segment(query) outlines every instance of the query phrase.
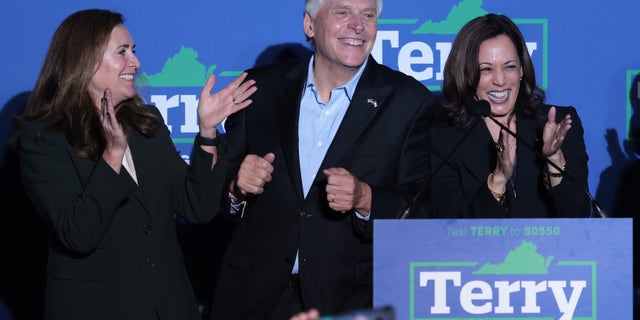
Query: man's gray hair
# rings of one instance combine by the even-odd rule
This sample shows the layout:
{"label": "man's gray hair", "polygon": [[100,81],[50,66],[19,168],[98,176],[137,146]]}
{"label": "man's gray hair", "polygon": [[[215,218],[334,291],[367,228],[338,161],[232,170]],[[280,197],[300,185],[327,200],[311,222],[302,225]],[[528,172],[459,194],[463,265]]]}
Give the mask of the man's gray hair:
{"label": "man's gray hair", "polygon": [[[321,7],[324,1],[325,0],[305,0],[305,12],[308,12],[312,18],[316,18],[317,14]],[[376,0],[377,6],[378,15],[381,13],[383,5],[383,0]]]}

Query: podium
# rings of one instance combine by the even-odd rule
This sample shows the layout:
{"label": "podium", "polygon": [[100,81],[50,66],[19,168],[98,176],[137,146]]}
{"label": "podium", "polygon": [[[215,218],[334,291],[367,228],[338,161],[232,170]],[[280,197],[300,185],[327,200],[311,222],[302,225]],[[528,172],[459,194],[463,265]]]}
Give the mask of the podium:
{"label": "podium", "polygon": [[444,219],[374,220],[374,307],[389,305],[394,307],[397,319],[423,320],[442,319],[452,320],[457,319],[561,320],[576,319],[633,319],[632,218],[588,219],[557,219]]}

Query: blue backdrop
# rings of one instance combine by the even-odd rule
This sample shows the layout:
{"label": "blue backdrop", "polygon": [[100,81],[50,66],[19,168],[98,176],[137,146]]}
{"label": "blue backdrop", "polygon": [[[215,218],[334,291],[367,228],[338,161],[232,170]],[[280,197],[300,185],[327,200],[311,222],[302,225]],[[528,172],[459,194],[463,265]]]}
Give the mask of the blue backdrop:
{"label": "blue backdrop", "polygon": [[[473,17],[488,12],[504,13],[516,20],[527,37],[540,84],[547,92],[547,102],[560,105],[575,105],[584,123],[590,171],[589,188],[594,194],[600,182],[600,176],[612,163],[609,152],[613,138],[608,141],[605,136],[610,128],[619,135],[613,142],[621,145],[627,134],[631,113],[631,98],[638,99],[637,81],[634,77],[640,70],[637,18],[640,2],[624,0],[601,2],[567,1],[443,0],[396,0],[386,2],[381,16],[380,31],[374,52],[378,61],[414,76],[431,88],[438,90],[442,68],[449,46],[461,24]],[[187,0],[178,4],[172,1],[155,1],[151,3],[137,0],[85,1],[28,1],[8,0],[1,3],[0,40],[4,48],[0,53],[4,80],[0,90],[0,107],[5,107],[16,97],[33,87],[53,31],[65,16],[79,9],[98,7],[120,11],[127,17],[126,23],[134,38],[142,65],[141,71],[148,76],[148,90],[144,91],[146,100],[168,109],[167,123],[171,125],[177,145],[184,141],[179,138],[192,138],[197,127],[191,109],[207,74],[214,71],[219,77],[218,89],[240,71],[256,64],[269,46],[288,44],[307,47],[302,30],[303,1],[254,1],[250,2]],[[2,113],[3,129],[8,115],[5,109]]]}
{"label": "blue backdrop", "polygon": [[[618,0],[600,1],[564,0],[515,1],[497,0],[394,0],[386,2],[382,12],[374,55],[379,62],[412,75],[435,91],[439,90],[442,68],[452,41],[461,25],[476,16],[491,12],[507,14],[519,24],[528,42],[528,47],[535,64],[539,85],[546,90],[548,103],[575,106],[584,123],[590,173],[589,190],[604,206],[606,210],[611,210],[623,167],[637,158],[637,153],[622,146],[628,135],[632,115],[638,118],[640,66],[637,17],[640,7],[640,1]],[[100,0],[88,1],[3,0],[0,4],[0,41],[3,45],[0,55],[3,81],[0,89],[0,164],[4,171],[13,171],[6,166],[11,155],[4,142],[11,132],[11,118],[20,110],[34,84],[54,30],[65,17],[77,10],[95,7],[116,10],[126,15],[126,24],[133,36],[147,81],[141,91],[145,99],[161,108],[178,148],[186,155],[197,128],[195,113],[196,99],[208,73],[215,73],[219,80],[214,90],[221,88],[244,69],[275,59],[286,48],[290,54],[297,54],[307,48],[302,28],[303,0],[239,1],[188,0],[182,1]],[[20,185],[3,174],[2,191],[17,189]]]}

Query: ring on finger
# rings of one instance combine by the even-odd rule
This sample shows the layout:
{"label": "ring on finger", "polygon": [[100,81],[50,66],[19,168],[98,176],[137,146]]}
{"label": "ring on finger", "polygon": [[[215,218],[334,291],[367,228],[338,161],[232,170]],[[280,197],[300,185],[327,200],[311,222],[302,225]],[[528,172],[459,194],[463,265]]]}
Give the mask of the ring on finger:
{"label": "ring on finger", "polygon": [[232,97],[233,106],[234,105],[238,105],[239,103],[236,99],[236,97]]}

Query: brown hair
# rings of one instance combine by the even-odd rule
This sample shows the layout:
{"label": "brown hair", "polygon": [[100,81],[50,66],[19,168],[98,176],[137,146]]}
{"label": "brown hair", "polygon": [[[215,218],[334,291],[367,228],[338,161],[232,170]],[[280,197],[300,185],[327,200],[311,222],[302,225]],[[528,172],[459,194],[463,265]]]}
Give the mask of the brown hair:
{"label": "brown hair", "polygon": [[[15,122],[19,127],[33,121],[42,121],[46,127],[40,134],[41,138],[49,136],[54,132],[62,132],[77,154],[95,160],[103,153],[106,143],[106,136],[100,121],[99,113],[89,93],[88,87],[94,73],[95,68],[101,61],[112,31],[117,26],[124,23],[124,18],[120,13],[99,9],[89,9],[76,12],[67,17],[59,26],[53,36],[43,65],[24,112]],[[136,95],[132,98],[123,101],[116,107],[118,121],[126,131],[130,126],[148,137],[153,135],[159,121],[149,110],[140,96]]]}
{"label": "brown hair", "polygon": [[514,112],[519,116],[530,117],[535,116],[537,105],[544,100],[544,92],[537,87],[534,67],[527,49],[523,35],[513,21],[505,15],[493,14],[488,14],[476,18],[468,22],[459,32],[456,37],[444,68],[444,78],[442,86],[443,105],[447,110],[449,117],[455,126],[464,127],[471,123],[472,118],[465,106],[469,100],[475,97],[477,88],[480,78],[480,68],[478,64],[479,49],[482,42],[504,34],[513,42],[523,69],[523,74]]}

